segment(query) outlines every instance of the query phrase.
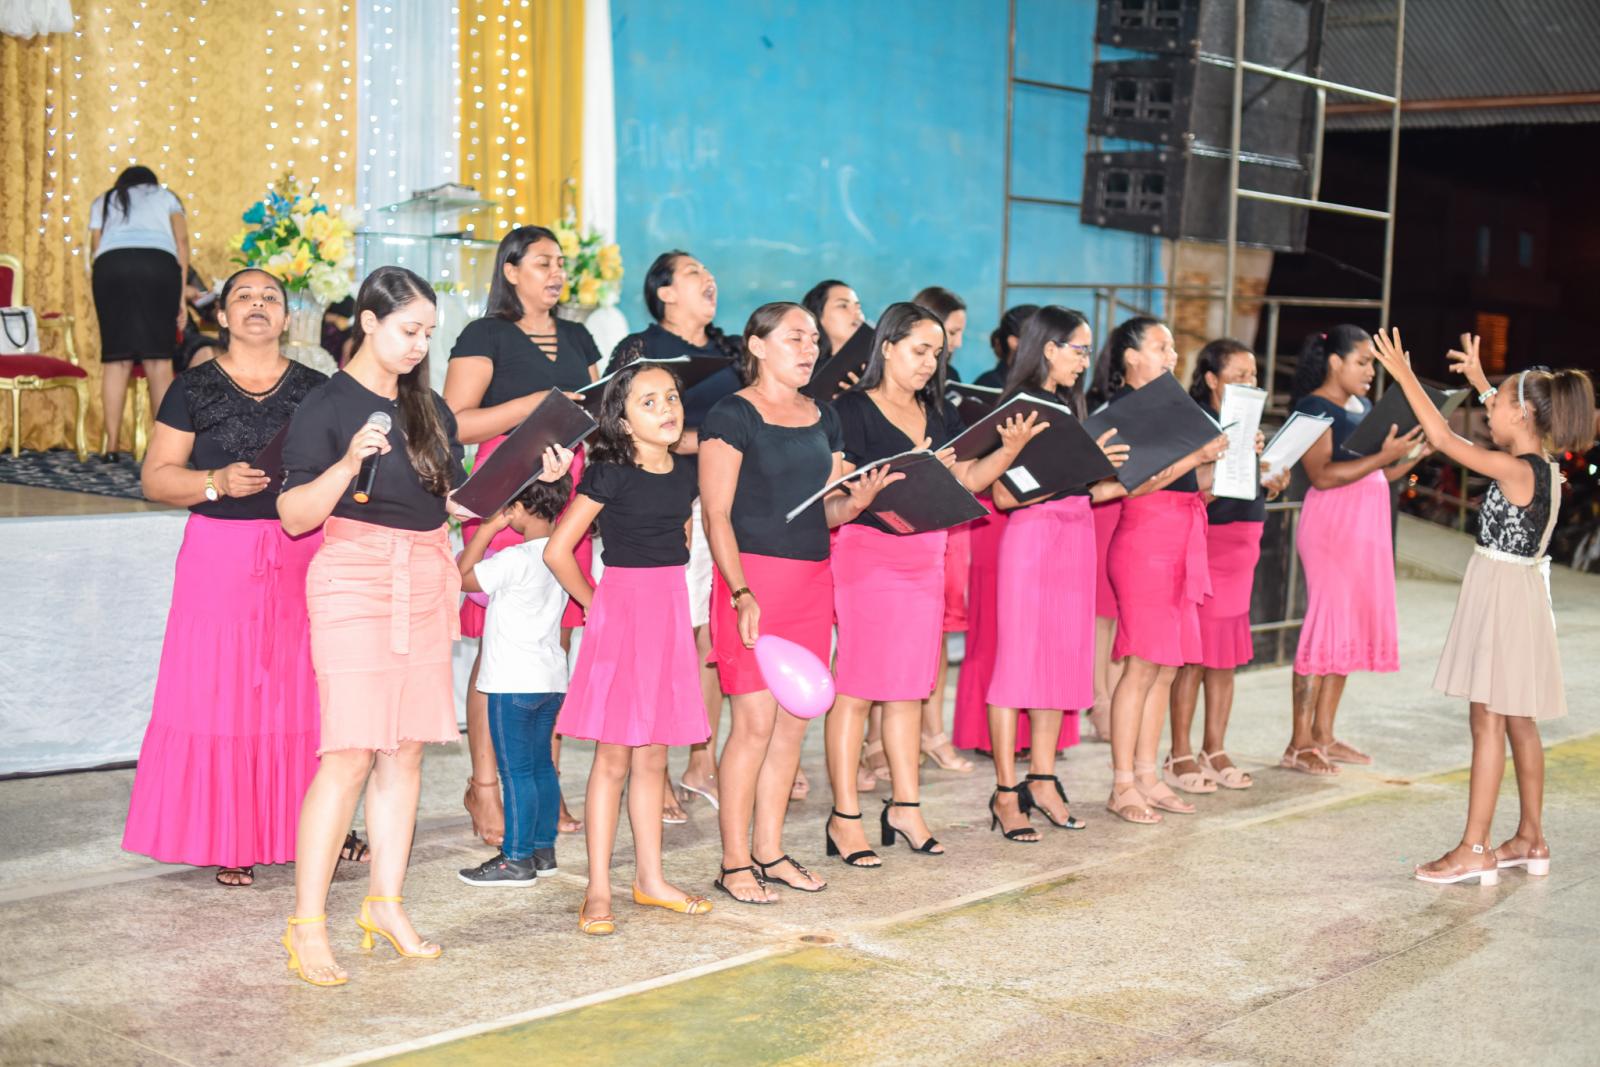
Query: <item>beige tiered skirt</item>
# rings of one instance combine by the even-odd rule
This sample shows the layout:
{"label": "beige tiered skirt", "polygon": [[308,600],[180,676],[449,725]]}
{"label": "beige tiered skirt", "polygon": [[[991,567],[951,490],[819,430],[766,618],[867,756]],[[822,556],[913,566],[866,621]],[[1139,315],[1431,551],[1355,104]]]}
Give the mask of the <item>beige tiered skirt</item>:
{"label": "beige tiered skirt", "polygon": [[1548,585],[1548,562],[1511,556],[1479,549],[1470,558],[1433,685],[1441,692],[1482,704],[1497,714],[1547,720],[1568,714]]}

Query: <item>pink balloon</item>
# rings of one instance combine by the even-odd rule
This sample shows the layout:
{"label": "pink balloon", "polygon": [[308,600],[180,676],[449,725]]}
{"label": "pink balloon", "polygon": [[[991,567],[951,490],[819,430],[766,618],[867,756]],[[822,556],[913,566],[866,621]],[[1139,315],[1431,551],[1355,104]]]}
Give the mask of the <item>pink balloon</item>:
{"label": "pink balloon", "polygon": [[[480,592],[465,592],[465,597],[482,608],[487,608],[489,600],[487,594]],[[485,552],[482,558],[486,560],[498,553],[499,549],[491,543]],[[456,558],[459,563],[460,555],[459,552]]]}
{"label": "pink balloon", "polygon": [[832,707],[835,697],[834,681],[825,664],[814,654],[803,646],[775,635],[763,635],[757,639],[754,650],[763,678],[780,705],[795,716],[808,719],[822,715]]}

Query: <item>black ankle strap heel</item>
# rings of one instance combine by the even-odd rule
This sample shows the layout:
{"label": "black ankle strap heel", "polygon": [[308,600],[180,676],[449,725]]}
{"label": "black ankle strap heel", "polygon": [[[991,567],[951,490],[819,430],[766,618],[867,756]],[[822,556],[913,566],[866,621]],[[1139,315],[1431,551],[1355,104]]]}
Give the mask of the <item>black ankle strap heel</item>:
{"label": "black ankle strap heel", "polygon": [[[881,862],[864,862],[868,860],[880,860],[878,854],[870,849],[863,849],[844,856],[832,837],[825,820],[825,854],[830,857],[840,857],[845,864],[861,869],[875,869],[881,866]],[[846,814],[831,808],[830,817],[845,820],[862,820],[862,813]]]}
{"label": "black ankle strap heel", "polygon": [[[1071,830],[1081,830],[1087,827],[1085,823],[1069,813],[1066,822],[1057,821],[1049,811],[1036,803],[1031,794],[1031,787],[1025,787],[1020,801],[1023,805],[1024,814],[1031,810],[1039,810],[1049,822],[1057,828]],[[1058,776],[1029,773],[1026,777],[1026,782],[1044,781],[1053,783],[1056,792],[1064,805],[1070,805],[1070,801]]]}
{"label": "black ankle strap heel", "polygon": [[1000,830],[1006,839],[1019,843],[1038,843],[1040,839],[1036,830],[1028,825],[1008,830],[1002,828],[996,806],[999,796],[1003,793],[1016,794],[1020,813],[1025,817],[1030,809],[1031,801],[1025,785],[1020,784],[1012,786],[997,786],[988,804],[991,817],[991,830]]}
{"label": "black ankle strap heel", "polygon": [[904,807],[917,808],[921,806],[920,802],[904,802],[886,799],[880,817],[882,836],[882,843],[886,846],[892,846],[896,840],[896,834],[904,838],[907,846],[916,852],[928,855],[943,855],[943,852],[934,850],[940,845],[937,839],[930,834],[926,840],[919,845],[913,843],[909,835],[893,827],[889,821],[889,810],[894,807]]}

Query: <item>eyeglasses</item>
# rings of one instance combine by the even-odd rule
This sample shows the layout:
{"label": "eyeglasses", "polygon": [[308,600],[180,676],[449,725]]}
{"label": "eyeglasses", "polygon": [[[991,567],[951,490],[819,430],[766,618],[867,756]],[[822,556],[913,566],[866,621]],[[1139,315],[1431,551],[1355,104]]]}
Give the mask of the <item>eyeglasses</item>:
{"label": "eyeglasses", "polygon": [[1067,347],[1086,357],[1092,355],[1093,350],[1092,345],[1083,345],[1072,343],[1069,341],[1056,341],[1052,342],[1059,347]]}

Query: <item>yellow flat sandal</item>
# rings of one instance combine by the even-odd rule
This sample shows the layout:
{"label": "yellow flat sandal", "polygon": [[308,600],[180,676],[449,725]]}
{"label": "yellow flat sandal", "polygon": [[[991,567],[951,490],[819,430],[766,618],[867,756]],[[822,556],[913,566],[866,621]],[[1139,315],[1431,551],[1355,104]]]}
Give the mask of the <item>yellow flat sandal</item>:
{"label": "yellow flat sandal", "polygon": [[[308,925],[326,922],[326,914],[307,918],[289,917],[281,943],[288,953],[288,969],[306,983],[320,987],[333,987],[347,984],[349,976],[340,976],[331,973],[333,968],[318,969],[309,973],[303,968],[292,942],[292,927],[300,925]],[[329,977],[317,977],[326,973]]]}
{"label": "yellow flat sandal", "polygon": [[582,934],[596,936],[602,936],[614,934],[616,930],[616,924],[613,916],[609,915],[593,917],[587,917],[580,905],[579,929]]}
{"label": "yellow flat sandal", "polygon": [[677,901],[654,898],[643,893],[636,884],[632,888],[633,901],[636,905],[661,908],[681,914],[692,915],[702,915],[712,911],[712,904],[707,898],[696,896],[689,896]]}
{"label": "yellow flat sandal", "polygon": [[[371,952],[375,946],[374,934],[384,937],[399,955],[406,958],[430,960],[437,959],[442,955],[442,947],[433,944],[433,952],[414,952],[406,950],[391,933],[378,926],[372,921],[368,907],[368,902],[388,902],[399,903],[403,901],[403,896],[367,896],[363,900],[360,914],[356,921],[363,932],[362,949]],[[421,944],[426,947],[432,943],[424,939]]]}

